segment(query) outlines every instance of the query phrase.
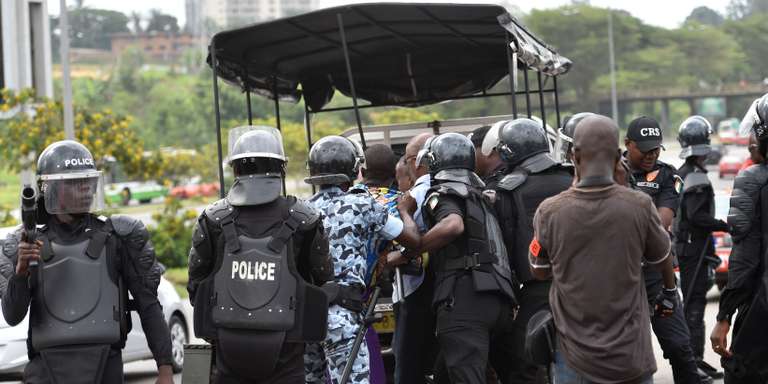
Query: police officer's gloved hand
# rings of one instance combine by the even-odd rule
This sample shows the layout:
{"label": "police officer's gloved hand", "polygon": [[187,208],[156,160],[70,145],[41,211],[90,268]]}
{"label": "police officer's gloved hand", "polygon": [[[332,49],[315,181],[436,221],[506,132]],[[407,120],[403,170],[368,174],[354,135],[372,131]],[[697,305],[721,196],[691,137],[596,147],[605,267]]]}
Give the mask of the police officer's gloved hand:
{"label": "police officer's gloved hand", "polygon": [[679,298],[677,289],[676,287],[672,289],[663,288],[661,292],[657,295],[654,301],[655,315],[662,317],[666,317],[671,316],[674,312],[675,308],[679,305]]}

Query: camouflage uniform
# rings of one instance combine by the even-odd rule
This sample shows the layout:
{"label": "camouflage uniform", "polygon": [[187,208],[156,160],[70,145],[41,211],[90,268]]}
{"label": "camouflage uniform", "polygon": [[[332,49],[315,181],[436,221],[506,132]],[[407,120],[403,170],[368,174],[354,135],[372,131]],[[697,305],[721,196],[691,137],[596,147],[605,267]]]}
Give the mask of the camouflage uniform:
{"label": "camouflage uniform", "polygon": [[[364,285],[368,267],[367,258],[369,241],[377,242],[381,239],[391,239],[399,235],[402,230],[402,222],[388,214],[387,208],[376,202],[367,189],[356,187],[346,193],[337,187],[323,188],[310,199],[310,203],[325,215],[324,223],[329,240],[329,249],[334,261],[334,281],[342,285]],[[326,383],[326,372],[330,377],[333,384],[339,383],[345,365],[361,322],[361,315],[337,305],[332,305],[329,309],[328,324],[328,333],[321,347],[316,344],[308,344],[305,353],[305,370],[307,383]],[[354,362],[350,382],[357,384],[369,384],[369,357],[367,345],[363,343]]]}

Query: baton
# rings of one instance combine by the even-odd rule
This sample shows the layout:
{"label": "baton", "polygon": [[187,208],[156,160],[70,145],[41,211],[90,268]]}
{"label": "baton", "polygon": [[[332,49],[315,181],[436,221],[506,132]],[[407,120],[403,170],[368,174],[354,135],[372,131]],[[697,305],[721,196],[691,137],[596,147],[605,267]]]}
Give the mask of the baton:
{"label": "baton", "polygon": [[711,234],[707,238],[697,263],[691,284],[686,291],[684,297],[683,306],[684,312],[687,308],[687,305],[689,301],[699,273],[706,253],[712,236]]}
{"label": "baton", "polygon": [[372,316],[381,291],[380,287],[376,286],[371,297],[368,307],[366,309],[360,328],[357,333],[349,358],[344,368],[340,384],[346,384],[349,379],[353,365],[365,336],[369,325],[377,321],[378,319]]}

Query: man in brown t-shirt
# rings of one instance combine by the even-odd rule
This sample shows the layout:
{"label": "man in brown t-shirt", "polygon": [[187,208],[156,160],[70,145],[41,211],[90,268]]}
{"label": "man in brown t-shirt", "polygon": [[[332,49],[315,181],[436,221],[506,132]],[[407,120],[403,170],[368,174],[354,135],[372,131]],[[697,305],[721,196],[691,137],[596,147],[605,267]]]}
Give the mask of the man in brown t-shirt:
{"label": "man in brown t-shirt", "polygon": [[535,236],[530,248],[531,269],[537,278],[553,277],[550,301],[558,338],[554,374],[556,383],[650,383],[656,367],[650,340],[648,307],[641,271],[642,262],[657,266],[663,273],[666,292],[657,299],[657,310],[663,316],[671,313],[678,301],[671,261],[669,257],[670,241],[651,200],[646,194],[615,184],[613,174],[620,157],[617,126],[609,119],[599,115],[584,120],[577,126],[574,137],[574,159],[578,181],[570,189],[541,203],[534,220]]}

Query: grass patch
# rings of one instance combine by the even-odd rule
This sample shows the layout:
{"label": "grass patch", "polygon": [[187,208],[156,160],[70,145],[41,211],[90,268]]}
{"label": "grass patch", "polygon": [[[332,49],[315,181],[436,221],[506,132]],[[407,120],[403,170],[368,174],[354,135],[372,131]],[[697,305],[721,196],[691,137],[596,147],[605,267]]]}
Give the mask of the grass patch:
{"label": "grass patch", "polygon": [[164,275],[167,280],[173,284],[175,288],[178,293],[182,298],[188,298],[188,293],[186,288],[188,280],[188,269],[184,267],[185,268],[170,268],[166,270]]}

